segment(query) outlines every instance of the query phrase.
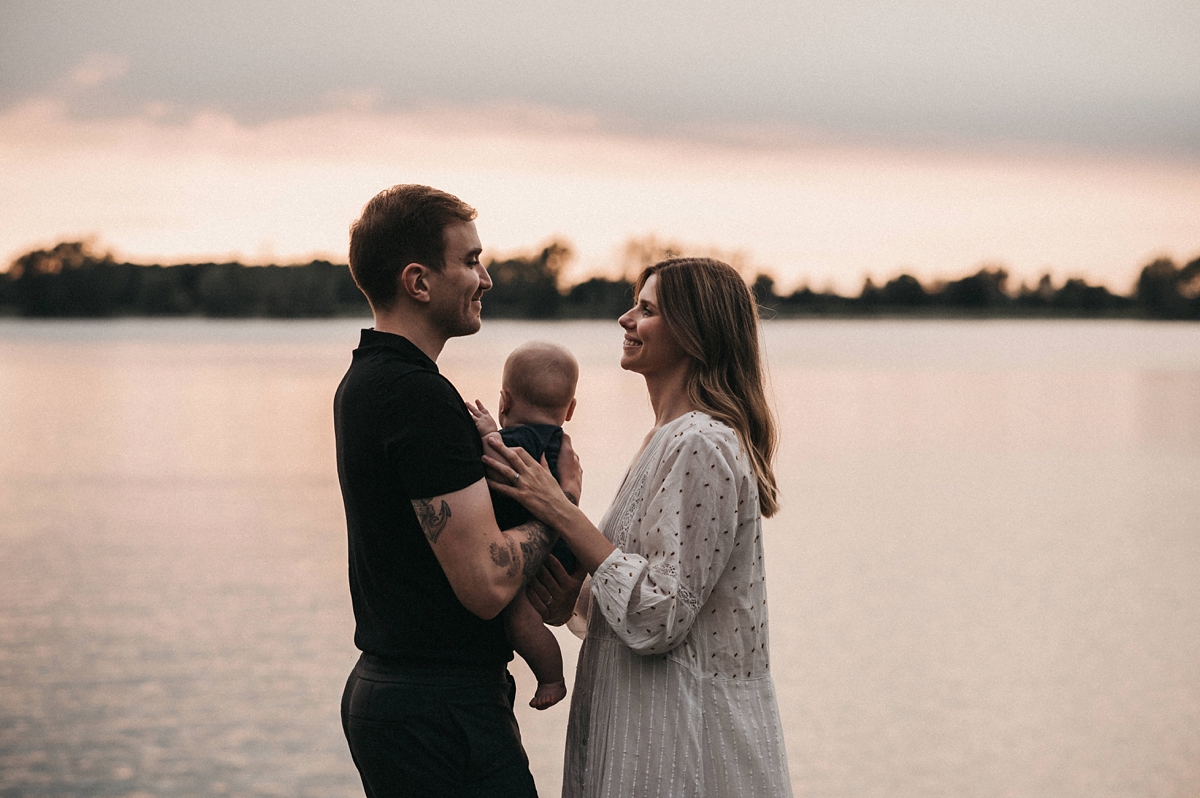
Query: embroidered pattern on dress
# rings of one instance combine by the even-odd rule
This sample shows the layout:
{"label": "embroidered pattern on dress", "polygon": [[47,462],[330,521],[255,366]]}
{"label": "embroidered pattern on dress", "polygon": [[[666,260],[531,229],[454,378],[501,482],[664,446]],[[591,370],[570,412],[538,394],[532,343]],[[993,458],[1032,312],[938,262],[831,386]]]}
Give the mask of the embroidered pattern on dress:
{"label": "embroidered pattern on dress", "polygon": [[679,600],[683,603],[694,613],[698,612],[700,605],[698,599],[687,586],[681,582],[677,583]]}
{"label": "embroidered pattern on dress", "polygon": [[649,566],[652,572],[662,576],[666,576],[674,578],[678,576],[678,568],[672,563],[660,560],[658,560]]}
{"label": "embroidered pattern on dress", "polygon": [[676,586],[678,599],[683,603],[694,613],[699,610],[699,602],[697,598],[687,586],[678,580],[678,569],[675,564],[659,560],[652,563],[648,568],[652,573],[662,576],[671,578]]}
{"label": "embroidered pattern on dress", "polygon": [[646,485],[649,475],[648,469],[643,469],[628,501],[618,519],[616,536],[613,542],[617,548],[624,549],[628,543],[630,530],[636,513],[640,510],[644,498]]}

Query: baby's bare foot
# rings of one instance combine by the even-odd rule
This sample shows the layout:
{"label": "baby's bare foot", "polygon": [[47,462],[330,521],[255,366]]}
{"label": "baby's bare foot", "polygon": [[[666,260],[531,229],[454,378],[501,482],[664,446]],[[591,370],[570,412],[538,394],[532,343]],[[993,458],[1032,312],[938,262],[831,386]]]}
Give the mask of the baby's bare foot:
{"label": "baby's bare foot", "polygon": [[540,710],[546,709],[558,703],[566,696],[567,692],[565,681],[558,681],[556,682],[539,684],[534,696],[529,705],[534,708]]}

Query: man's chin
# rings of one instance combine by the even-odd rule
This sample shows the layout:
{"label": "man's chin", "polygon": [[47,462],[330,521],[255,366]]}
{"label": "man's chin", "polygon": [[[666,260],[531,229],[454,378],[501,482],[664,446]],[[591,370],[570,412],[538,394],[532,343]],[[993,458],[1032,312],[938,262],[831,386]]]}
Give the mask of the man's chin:
{"label": "man's chin", "polygon": [[458,337],[471,335],[480,331],[482,324],[481,315],[475,314],[463,320],[455,334]]}
{"label": "man's chin", "polygon": [[437,325],[445,339],[468,336],[477,333],[481,328],[481,319],[477,316],[470,318],[460,318]]}

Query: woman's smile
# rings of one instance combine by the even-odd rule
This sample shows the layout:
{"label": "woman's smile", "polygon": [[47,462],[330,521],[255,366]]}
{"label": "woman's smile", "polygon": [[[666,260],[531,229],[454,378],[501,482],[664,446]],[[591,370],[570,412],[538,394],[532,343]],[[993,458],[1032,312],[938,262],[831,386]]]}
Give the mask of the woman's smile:
{"label": "woman's smile", "polygon": [[624,331],[621,366],[625,369],[647,375],[674,370],[687,361],[687,356],[679,346],[664,322],[659,309],[657,297],[657,275],[650,275],[644,282],[635,306],[620,317],[618,322]]}

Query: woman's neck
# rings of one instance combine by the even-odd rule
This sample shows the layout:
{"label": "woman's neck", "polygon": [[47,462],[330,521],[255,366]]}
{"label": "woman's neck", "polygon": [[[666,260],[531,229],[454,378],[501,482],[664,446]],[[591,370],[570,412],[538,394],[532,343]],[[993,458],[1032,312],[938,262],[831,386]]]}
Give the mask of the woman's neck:
{"label": "woman's neck", "polygon": [[692,402],[687,391],[687,364],[683,363],[680,368],[664,373],[647,374],[645,377],[651,405],[655,415],[655,429],[661,427],[680,416],[697,409]]}

